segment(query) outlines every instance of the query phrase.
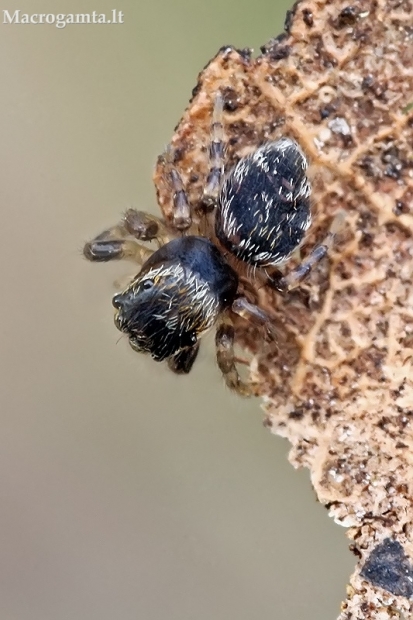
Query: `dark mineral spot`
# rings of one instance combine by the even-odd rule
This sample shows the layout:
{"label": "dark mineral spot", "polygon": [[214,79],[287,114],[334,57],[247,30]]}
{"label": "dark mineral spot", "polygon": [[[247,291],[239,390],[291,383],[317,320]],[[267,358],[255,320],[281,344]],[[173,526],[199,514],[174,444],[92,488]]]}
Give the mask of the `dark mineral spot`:
{"label": "dark mineral spot", "polygon": [[372,156],[367,155],[360,160],[359,160],[358,164],[365,172],[367,177],[380,178],[382,175],[381,170]]}
{"label": "dark mineral spot", "polygon": [[284,29],[287,34],[289,34],[293,23],[294,15],[294,10],[288,10],[286,14],[284,25]]}
{"label": "dark mineral spot", "polygon": [[397,200],[393,209],[393,213],[398,216],[404,214],[409,213],[409,207],[402,201],[401,200]]}
{"label": "dark mineral spot", "polygon": [[[273,61],[281,60],[286,58],[290,55],[292,50],[291,46],[287,45],[282,45],[277,41],[272,47],[265,50],[266,55]],[[263,48],[260,49],[264,52]]]}
{"label": "dark mineral spot", "polygon": [[399,152],[397,147],[392,147],[384,152],[381,157],[382,162],[387,164],[384,173],[387,176],[395,179],[399,178],[403,167],[403,163],[399,157]]}
{"label": "dark mineral spot", "polygon": [[302,13],[304,22],[308,27],[312,27],[314,23],[313,14],[311,10],[307,9],[303,9]]}
{"label": "dark mineral spot", "polygon": [[339,14],[337,20],[337,27],[340,28],[354,24],[357,21],[359,12],[354,6],[346,6]]}
{"label": "dark mineral spot", "polygon": [[328,107],[324,107],[320,109],[320,118],[323,120],[329,117],[331,113],[331,111]]}
{"label": "dark mineral spot", "polygon": [[294,4],[291,9],[287,11],[285,20],[284,25],[284,29],[287,34],[289,34],[291,29],[296,11],[299,4],[299,0],[297,0]]}
{"label": "dark mineral spot", "polygon": [[363,78],[361,86],[363,90],[371,89],[374,83],[374,78],[370,73]]}
{"label": "dark mineral spot", "polygon": [[234,89],[230,87],[227,87],[220,90],[224,100],[224,109],[229,112],[233,112],[237,110],[240,104],[239,96]]}
{"label": "dark mineral spot", "polygon": [[304,413],[302,409],[296,409],[290,412],[288,417],[291,419],[295,420],[299,420],[303,418],[304,417]]}
{"label": "dark mineral spot", "polygon": [[403,596],[407,598],[413,597],[413,566],[400,543],[392,539],[386,539],[374,549],[365,563],[361,571],[361,576],[375,586],[380,587],[397,596]]}
{"label": "dark mineral spot", "polygon": [[251,48],[242,48],[244,49],[239,49],[237,50],[241,57],[246,61],[250,61],[253,51]]}

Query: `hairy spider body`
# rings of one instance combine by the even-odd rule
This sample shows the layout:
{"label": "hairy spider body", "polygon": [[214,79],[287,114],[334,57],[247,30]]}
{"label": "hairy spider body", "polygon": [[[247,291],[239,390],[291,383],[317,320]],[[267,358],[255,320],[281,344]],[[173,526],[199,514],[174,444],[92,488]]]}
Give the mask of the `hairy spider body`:
{"label": "hairy spider body", "polygon": [[136,351],[149,353],[157,361],[161,361],[196,346],[199,338],[215,323],[219,315],[233,303],[238,287],[238,279],[236,274],[226,262],[216,246],[203,237],[189,236],[172,240],[155,252],[144,264],[140,272],[123,293],[114,296],[113,304],[117,310],[115,317],[115,323],[118,328],[129,335],[131,345]]}
{"label": "hairy spider body", "polygon": [[[260,268],[268,284],[281,291],[287,291],[297,285],[326,254],[335,232],[330,232],[324,244],[317,246],[298,267],[285,276],[274,280],[265,269],[283,262],[297,249],[311,223],[310,202],[310,185],[306,175],[307,161],[299,146],[292,140],[286,138],[260,146],[251,154],[244,157],[224,175],[223,98],[218,92],[213,110],[209,151],[209,169],[202,198],[198,205],[190,206],[180,174],[173,164],[173,150],[168,148],[163,158],[165,176],[171,189],[172,222],[166,222],[146,213],[130,209],[118,224],[102,233],[85,245],[84,254],[87,259],[97,262],[126,258],[134,260],[143,267],[125,290],[113,298],[116,327],[128,335],[132,348],[138,352],[149,353],[155,361],[167,360],[170,369],[176,373],[189,373],[198,353],[200,336],[217,324],[216,341],[217,361],[228,386],[244,395],[250,394],[249,386],[240,379],[235,363],[233,315],[238,315],[268,329],[270,319],[265,312],[245,297],[240,286],[241,278],[230,264],[232,255],[235,263]],[[153,241],[158,243],[159,249],[152,251],[138,241]],[[196,212],[198,217],[195,222],[191,216]]]}
{"label": "hairy spider body", "polygon": [[306,176],[307,160],[296,143],[289,139],[285,138],[275,142],[267,143],[248,156],[241,159],[225,178],[219,194],[215,223],[215,231],[218,239],[230,252],[246,263],[259,267],[276,265],[285,261],[297,249],[311,223],[310,200],[311,187]]}

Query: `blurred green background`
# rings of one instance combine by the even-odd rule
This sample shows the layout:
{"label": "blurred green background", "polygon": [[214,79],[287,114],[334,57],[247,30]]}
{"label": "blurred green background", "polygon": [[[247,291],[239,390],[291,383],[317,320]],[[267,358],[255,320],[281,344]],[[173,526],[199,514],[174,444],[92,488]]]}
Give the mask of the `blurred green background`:
{"label": "blurred green background", "polygon": [[[264,429],[258,400],[242,401],[226,389],[215,364],[211,339],[189,377],[174,377],[165,367],[133,352],[114,328],[111,301],[114,281],[134,274],[132,264],[92,265],[81,259],[82,242],[114,222],[128,205],[157,212],[151,176],[156,156],[163,150],[190,97],[198,72],[223,44],[256,48],[281,31],[288,2],[271,0],[172,0],[83,2],[59,3],[59,13],[124,10],[124,25],[72,25],[60,30],[51,25],[0,25],[1,73],[1,274],[3,301],[1,308],[0,557],[0,620],[8,620],[270,620],[330,620],[337,615],[352,561],[343,529],[336,527],[315,499],[306,472],[295,472],[286,461],[288,445]],[[2,8],[32,13],[57,12],[55,1],[9,0]]]}

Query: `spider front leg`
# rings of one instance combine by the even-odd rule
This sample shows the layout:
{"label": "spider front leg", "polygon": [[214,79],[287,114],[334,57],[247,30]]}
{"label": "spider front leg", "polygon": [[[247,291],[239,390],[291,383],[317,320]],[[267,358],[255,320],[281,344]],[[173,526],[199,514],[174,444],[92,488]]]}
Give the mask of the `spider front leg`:
{"label": "spider front leg", "polygon": [[225,316],[220,322],[217,328],[216,337],[216,353],[218,365],[222,373],[227,386],[238,393],[243,396],[250,396],[252,392],[250,388],[246,383],[242,381],[236,367],[236,358],[234,350],[235,332],[233,325],[228,316]]}
{"label": "spider front leg", "polygon": [[309,275],[312,270],[329,252],[334,242],[336,235],[342,228],[344,220],[344,213],[340,212],[334,217],[328,233],[322,244],[316,246],[305,260],[288,274],[277,279],[270,279],[269,285],[281,292],[287,292],[296,287]]}
{"label": "spider front leg", "polygon": [[[166,229],[163,223],[157,217],[133,209],[129,209],[122,220],[114,226],[104,231],[93,239],[85,244],[83,251],[85,257],[89,260],[95,262],[105,262],[111,260],[119,260],[125,258],[131,259],[141,264],[145,262],[153,252],[153,251],[138,243],[135,239],[146,241],[157,240],[160,246],[167,242],[168,238]],[[134,237],[134,239],[127,238]]]}
{"label": "spider front leg", "polygon": [[151,214],[133,209],[129,209],[125,214],[123,221],[125,228],[130,235],[137,239],[144,241],[149,241],[156,240],[159,246],[160,247],[169,241],[169,235],[165,224],[162,220]]}
{"label": "spider front leg", "polygon": [[211,129],[211,135],[209,149],[209,170],[203,194],[202,203],[207,210],[212,210],[216,205],[221,184],[222,177],[224,169],[224,162],[225,140],[222,118],[223,114],[223,99],[221,93],[218,92],[215,99]]}

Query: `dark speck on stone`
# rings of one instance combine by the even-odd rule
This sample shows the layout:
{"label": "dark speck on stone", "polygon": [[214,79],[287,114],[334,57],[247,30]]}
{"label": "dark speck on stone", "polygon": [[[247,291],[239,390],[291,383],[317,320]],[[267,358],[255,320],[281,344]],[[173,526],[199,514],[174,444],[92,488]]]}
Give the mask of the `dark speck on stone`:
{"label": "dark speck on stone", "polygon": [[314,23],[312,10],[307,9],[303,9],[302,13],[304,22],[308,27],[312,27]]}
{"label": "dark speck on stone", "polygon": [[358,12],[356,8],[352,6],[346,6],[340,13],[337,20],[337,26],[340,28],[354,24],[357,20],[358,16]]}
{"label": "dark speck on stone", "polygon": [[405,553],[402,545],[397,541],[387,538],[373,550],[361,571],[361,576],[375,586],[382,588],[394,595],[409,598],[413,597],[413,567],[411,561]]}

